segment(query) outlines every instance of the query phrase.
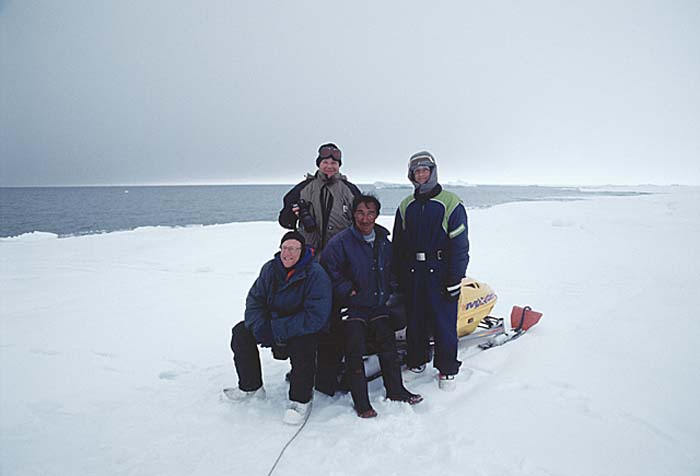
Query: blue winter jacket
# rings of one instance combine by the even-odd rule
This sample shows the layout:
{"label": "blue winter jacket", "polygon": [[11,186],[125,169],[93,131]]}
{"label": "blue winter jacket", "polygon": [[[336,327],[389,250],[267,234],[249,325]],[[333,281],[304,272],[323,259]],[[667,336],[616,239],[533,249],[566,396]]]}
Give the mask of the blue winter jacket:
{"label": "blue winter jacket", "polygon": [[405,292],[410,291],[411,271],[416,269],[416,253],[425,253],[427,268],[435,270],[442,285],[447,286],[459,283],[465,274],[469,259],[469,249],[467,215],[459,197],[451,192],[443,190],[438,184],[431,193],[423,196],[416,194],[406,197],[397,209],[394,226],[393,241],[395,262],[401,265],[397,272],[401,290]]}
{"label": "blue winter jacket", "polygon": [[245,326],[255,335],[257,343],[267,347],[274,343],[283,344],[290,338],[319,332],[325,327],[329,318],[332,300],[331,295],[332,291],[330,281],[325,271],[315,260],[311,249],[307,247],[303,256],[291,270],[285,269],[281,261],[279,252],[262,267],[260,274],[249,291],[246,301],[245,318]]}
{"label": "blue winter jacket", "polygon": [[[373,246],[365,241],[362,234],[353,226],[338,234],[330,240],[321,257],[321,263],[328,273],[332,283],[334,299],[337,305],[349,308],[350,317],[371,318],[378,308],[383,307],[395,287],[392,270],[392,245],[388,239],[389,231],[379,225],[375,225],[375,238]],[[357,293],[353,296],[349,296],[353,290]]]}

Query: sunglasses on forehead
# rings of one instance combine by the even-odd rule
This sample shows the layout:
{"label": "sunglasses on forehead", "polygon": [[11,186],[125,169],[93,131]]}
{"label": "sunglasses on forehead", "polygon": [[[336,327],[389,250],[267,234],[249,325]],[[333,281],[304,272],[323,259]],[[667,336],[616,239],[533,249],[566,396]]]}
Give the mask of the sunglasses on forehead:
{"label": "sunglasses on forehead", "polygon": [[319,151],[319,158],[323,160],[325,159],[332,158],[333,160],[340,161],[341,159],[341,152],[338,148],[330,146],[323,146]]}

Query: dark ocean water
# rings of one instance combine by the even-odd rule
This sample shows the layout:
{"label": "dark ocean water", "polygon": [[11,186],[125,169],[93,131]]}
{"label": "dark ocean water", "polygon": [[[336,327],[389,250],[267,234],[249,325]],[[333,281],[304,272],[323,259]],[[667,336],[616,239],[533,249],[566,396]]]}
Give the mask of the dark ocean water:
{"label": "dark ocean water", "polygon": [[[0,237],[14,236],[35,231],[48,232],[64,236],[100,233],[132,229],[143,226],[182,226],[200,224],[204,225],[252,221],[276,221],[282,204],[282,197],[293,185],[227,185],[223,186],[148,186],[0,188]],[[573,200],[602,195],[635,195],[639,192],[586,191],[575,188],[482,185],[478,186],[446,186],[445,188],[458,194],[468,208],[482,208],[515,201],[559,200]],[[362,191],[377,194],[382,204],[382,214],[394,214],[400,200],[412,192],[412,187],[376,187],[372,185],[359,185]]]}

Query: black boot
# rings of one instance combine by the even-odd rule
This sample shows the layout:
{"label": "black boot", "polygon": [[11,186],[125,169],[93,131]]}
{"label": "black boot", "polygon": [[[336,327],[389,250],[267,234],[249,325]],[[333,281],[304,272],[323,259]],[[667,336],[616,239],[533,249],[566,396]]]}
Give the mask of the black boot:
{"label": "black boot", "polygon": [[364,372],[364,367],[362,364],[359,368],[354,368],[349,371],[349,380],[350,390],[353,400],[355,411],[361,416],[373,409],[369,401],[368,391],[366,378]]}
{"label": "black boot", "polygon": [[379,354],[379,358],[383,380],[388,400],[410,403],[408,404],[412,405],[417,404],[423,400],[422,396],[409,392],[403,385],[400,366],[395,352],[388,352]]}

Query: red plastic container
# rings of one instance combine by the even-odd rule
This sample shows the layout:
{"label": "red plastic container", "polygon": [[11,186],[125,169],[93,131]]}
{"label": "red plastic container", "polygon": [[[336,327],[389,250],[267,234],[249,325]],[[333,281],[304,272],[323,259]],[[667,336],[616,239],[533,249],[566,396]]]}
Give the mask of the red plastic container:
{"label": "red plastic container", "polygon": [[515,330],[521,329],[526,331],[539,322],[539,321],[543,314],[533,310],[528,306],[525,307],[513,306],[511,313],[511,328]]}

